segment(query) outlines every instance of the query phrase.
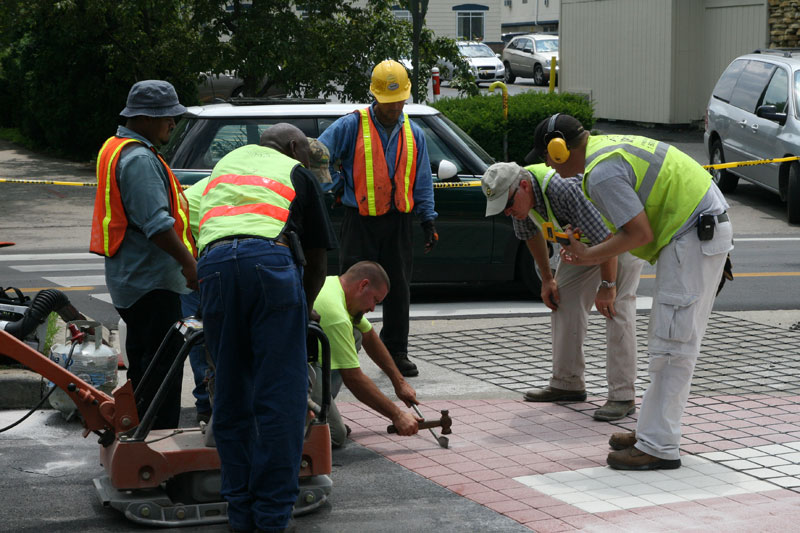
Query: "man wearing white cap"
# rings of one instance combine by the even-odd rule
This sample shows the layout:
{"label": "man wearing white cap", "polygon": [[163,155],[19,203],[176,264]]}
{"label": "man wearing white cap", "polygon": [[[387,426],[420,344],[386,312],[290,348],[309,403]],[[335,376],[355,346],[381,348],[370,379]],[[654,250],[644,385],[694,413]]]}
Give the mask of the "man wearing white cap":
{"label": "man wearing white cap", "polygon": [[[127,325],[126,351],[129,359],[128,376],[135,389],[170,327],[182,316],[179,295],[189,288],[197,289],[196,248],[188,223],[188,207],[179,183],[157,149],[168,141],[175,126],[174,118],[185,112],[172,85],[164,80],[144,80],[133,85],[127,97],[127,105],[119,114],[127,119],[125,126],[119,126],[115,135],[105,142],[98,156],[97,169],[98,187],[95,200],[90,250],[105,257],[105,278],[114,306]],[[180,412],[181,372],[168,384],[168,394],[157,414],[153,429],[177,428]],[[141,417],[148,406],[160,383],[153,383],[139,395]],[[172,363],[165,356],[153,375],[164,376]]]}
{"label": "man wearing white cap", "polygon": [[385,269],[391,281],[391,289],[383,304],[383,326],[379,334],[403,376],[412,377],[419,374],[416,365],[408,359],[410,285],[412,270],[412,212],[421,221],[424,237],[424,250],[427,254],[437,242],[431,168],[424,133],[403,111],[404,103],[410,96],[411,84],[404,66],[396,61],[386,59],[373,69],[370,89],[376,100],[372,105],[340,118],[325,130],[319,139],[329,150],[330,161],[341,160],[341,173],[337,173],[344,181],[342,201],[345,209],[340,238],[340,274],[361,260],[375,261]]}
{"label": "man wearing white cap", "polygon": [[593,303],[606,319],[608,401],[593,414],[595,419],[605,421],[617,420],[635,412],[635,388],[637,349],[635,330],[636,310],[636,292],[643,263],[629,254],[614,257],[599,265],[581,267],[561,262],[554,277],[550,269],[548,249],[542,231],[542,224],[553,224],[556,232],[568,224],[580,229],[583,242],[594,246],[610,238],[611,233],[598,212],[584,196],[578,179],[560,179],[554,170],[542,164],[522,168],[515,163],[497,163],[489,167],[482,178],[482,189],[487,198],[486,217],[502,213],[513,217],[515,232],[519,238],[524,239],[541,272],[542,282],[541,298],[552,311],[551,318],[553,360],[553,375],[547,388],[525,392],[524,399],[531,402],[584,401],[586,397],[584,372],[585,368],[583,345],[588,323],[588,315]]}

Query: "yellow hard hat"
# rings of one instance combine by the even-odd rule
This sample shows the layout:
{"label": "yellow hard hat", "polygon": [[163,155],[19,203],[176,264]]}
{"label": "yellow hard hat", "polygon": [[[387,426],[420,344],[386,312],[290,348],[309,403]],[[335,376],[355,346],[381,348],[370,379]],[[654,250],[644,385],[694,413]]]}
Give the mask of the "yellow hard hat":
{"label": "yellow hard hat", "polygon": [[371,81],[370,90],[379,103],[390,103],[407,100],[410,96],[411,90],[411,83],[409,79],[408,74],[404,66],[398,62],[393,60],[385,60],[380,63],[373,69]]}

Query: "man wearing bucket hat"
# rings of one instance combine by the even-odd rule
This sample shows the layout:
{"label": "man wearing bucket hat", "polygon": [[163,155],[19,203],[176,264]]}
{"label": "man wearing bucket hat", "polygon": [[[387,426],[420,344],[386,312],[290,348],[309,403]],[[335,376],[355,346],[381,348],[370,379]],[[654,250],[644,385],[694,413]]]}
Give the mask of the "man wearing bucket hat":
{"label": "man wearing bucket hat", "polygon": [[588,324],[588,315],[593,303],[606,320],[608,401],[593,413],[595,419],[605,421],[621,419],[635,411],[635,388],[637,349],[635,330],[636,310],[636,293],[643,262],[627,253],[611,258],[600,265],[578,266],[562,262],[558,267],[555,276],[551,273],[547,246],[542,231],[543,224],[552,224],[559,233],[568,224],[581,229],[582,241],[594,246],[610,238],[611,233],[598,212],[584,196],[578,178],[560,179],[554,170],[543,164],[533,165],[523,168],[515,163],[496,163],[488,168],[482,178],[482,189],[487,198],[486,217],[502,213],[512,217],[516,236],[525,241],[541,273],[543,302],[551,309],[552,357],[553,373],[548,387],[526,392],[523,399],[531,402],[584,401],[586,397],[584,372],[585,368],[583,345]]}
{"label": "man wearing bucket hat", "polygon": [[[114,305],[127,326],[126,349],[129,361],[128,377],[136,389],[166,333],[182,315],[179,295],[189,288],[197,288],[196,249],[188,224],[188,209],[179,183],[156,149],[168,141],[175,124],[174,117],[185,112],[172,85],[163,80],[145,80],[133,85],[127,97],[127,105],[119,114],[127,119],[124,126],[119,126],[115,135],[107,140],[99,152],[97,166],[98,187],[95,200],[90,250],[105,257],[105,278]],[[168,395],[158,412],[153,428],[157,429],[177,427],[180,413],[181,372],[169,384]],[[140,418],[149,405],[159,384],[155,383],[141,394]],[[153,375],[165,375],[171,363],[167,357]]]}
{"label": "man wearing bucket hat", "polygon": [[609,442],[614,451],[608,455],[607,462],[612,468],[627,470],[672,469],[680,467],[680,422],[689,394],[693,373],[728,252],[733,248],[732,226],[726,211],[728,204],[706,170],[685,153],[663,142],[633,135],[590,135],[574,117],[557,113],[539,123],[534,132],[534,147],[527,159],[542,158],[562,176],[583,175],[583,193],[616,228],[613,236],[603,243],[588,248],[571,236],[562,253],[563,260],[579,265],[593,265],[626,251],[656,265],[656,277],[648,336],[650,383],[643,397],[635,433],[614,433]]}
{"label": "man wearing bucket hat", "polygon": [[391,288],[383,304],[383,325],[380,336],[403,376],[410,377],[419,375],[417,367],[408,357],[410,286],[412,267],[412,212],[420,220],[424,236],[424,250],[427,254],[437,242],[431,169],[424,134],[403,112],[405,101],[410,97],[411,85],[407,71],[398,61],[387,60],[378,64],[373,70],[370,89],[376,101],[370,106],[338,119],[318,139],[328,147],[331,162],[341,160],[341,172],[336,174],[344,180],[342,202],[345,207],[340,239],[340,274],[361,260],[375,261],[385,269],[390,279]]}

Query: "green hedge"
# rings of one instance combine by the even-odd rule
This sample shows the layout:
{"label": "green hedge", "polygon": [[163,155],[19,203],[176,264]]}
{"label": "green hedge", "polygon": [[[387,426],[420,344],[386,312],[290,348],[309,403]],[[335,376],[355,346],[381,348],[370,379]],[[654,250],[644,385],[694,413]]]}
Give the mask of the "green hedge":
{"label": "green hedge", "polygon": [[[555,113],[567,113],[578,119],[587,130],[591,130],[595,122],[592,103],[582,95],[565,93],[561,94],[537,92],[527,92],[509,97],[508,120],[508,160],[524,165],[524,158],[532,147],[534,129],[539,122]],[[502,106],[502,94],[476,96],[467,98],[443,98],[432,105],[455,123],[498,161],[503,161],[503,136],[504,128]]]}

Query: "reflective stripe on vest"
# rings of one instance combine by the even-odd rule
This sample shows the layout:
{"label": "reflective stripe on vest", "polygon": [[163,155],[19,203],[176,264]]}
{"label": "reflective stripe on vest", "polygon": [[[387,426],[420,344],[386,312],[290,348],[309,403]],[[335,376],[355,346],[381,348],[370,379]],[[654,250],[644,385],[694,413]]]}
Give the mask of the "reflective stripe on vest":
{"label": "reflective stripe on vest", "polygon": [[390,178],[385,156],[385,151],[378,132],[368,108],[357,110],[360,116],[359,126],[353,164],[353,185],[360,216],[380,216],[390,211],[393,207],[403,213],[410,213],[414,208],[413,191],[416,176],[417,148],[409,117],[405,114],[401,132],[398,136],[394,176]]}
{"label": "reflective stripe on vest", "polygon": [[216,240],[234,235],[250,235],[272,239],[280,234],[289,218],[291,204],[296,195],[291,179],[291,172],[299,163],[295,160],[273,149],[256,145],[246,145],[230,152],[217,163],[201,196],[198,246],[201,251],[208,244]]}
{"label": "reflective stripe on vest", "polygon": [[[547,193],[547,189],[551,179],[555,176],[556,171],[544,164],[536,164],[524,167],[534,176],[538,183],[544,202],[547,215],[547,219],[543,218],[536,209],[531,209],[529,213],[529,217],[536,225],[540,232],[542,232],[542,224],[545,222],[552,222],[554,231],[564,234],[564,231],[552,210]],[[582,236],[580,240],[586,244],[590,244],[589,238]]]}
{"label": "reflective stripe on vest", "polygon": [[654,236],[652,242],[630,251],[633,255],[655,264],[660,250],[669,243],[674,235],[687,221],[701,201],[711,185],[711,175],[686,154],[668,144],[643,137],[610,135],[606,136],[590,136],[586,150],[586,162],[583,185],[584,194],[591,201],[586,185],[592,170],[602,161],[617,155],[623,157],[632,168],[636,176],[635,190],[644,208]]}
{"label": "reflective stripe on vest", "polygon": [[[131,143],[145,144],[136,139],[113,136],[106,141],[99,152],[96,170],[98,185],[95,198],[90,245],[91,252],[110,257],[115,255],[122,243],[129,223],[122,202],[116,172],[118,162],[123,148]],[[169,186],[168,190],[170,213],[174,220],[173,229],[190,252],[196,256],[195,243],[190,231],[189,224],[188,205],[178,181],[165,161],[154,149],[150,148],[163,166],[168,176]]]}

